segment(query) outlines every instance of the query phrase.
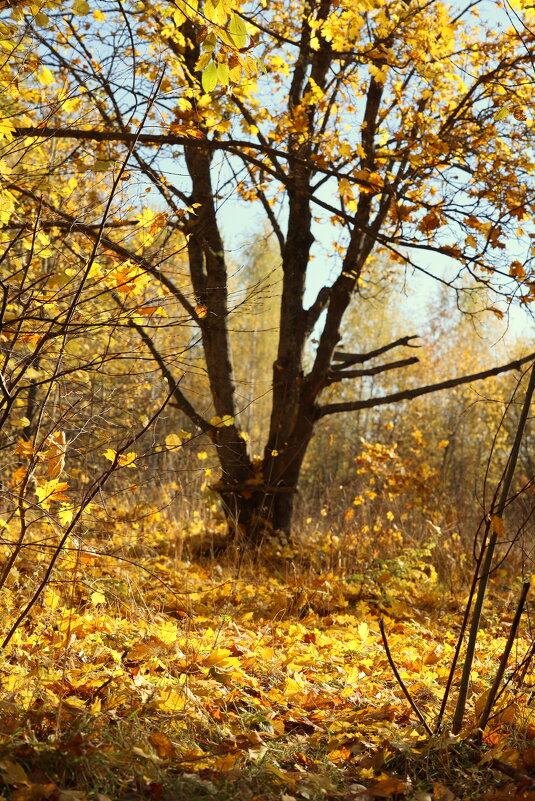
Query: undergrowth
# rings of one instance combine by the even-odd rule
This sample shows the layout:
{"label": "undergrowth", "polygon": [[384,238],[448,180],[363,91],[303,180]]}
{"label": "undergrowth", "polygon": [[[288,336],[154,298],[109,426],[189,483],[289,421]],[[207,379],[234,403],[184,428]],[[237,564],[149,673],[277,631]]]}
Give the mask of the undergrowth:
{"label": "undergrowth", "polygon": [[[470,738],[477,710],[483,703],[508,632],[514,596],[504,591],[505,574],[492,576],[492,613],[487,614],[472,675],[470,716],[460,737],[452,740],[446,728],[431,740],[413,713],[395,679],[380,638],[379,619],[383,619],[392,653],[403,681],[432,728],[437,715],[456,639],[466,591],[462,581],[447,580],[435,570],[433,541],[409,545],[399,542],[387,560],[351,537],[342,544],[317,533],[292,546],[266,542],[262,557],[230,551],[216,559],[208,556],[210,536],[199,527],[188,534],[157,519],[146,519],[142,526],[126,519],[105,533],[95,524],[93,533],[73,539],[40,600],[17,631],[0,658],[0,772],[3,796],[14,801],[138,799],[242,799],[246,801],[399,798],[416,801],[510,797],[531,798],[532,789],[495,770],[496,758],[527,774],[535,762],[535,726],[531,713],[533,673],[514,671],[532,644],[525,629],[517,643],[504,692],[476,759]],[[6,632],[37,581],[54,538],[42,530],[0,597],[0,615]]]}

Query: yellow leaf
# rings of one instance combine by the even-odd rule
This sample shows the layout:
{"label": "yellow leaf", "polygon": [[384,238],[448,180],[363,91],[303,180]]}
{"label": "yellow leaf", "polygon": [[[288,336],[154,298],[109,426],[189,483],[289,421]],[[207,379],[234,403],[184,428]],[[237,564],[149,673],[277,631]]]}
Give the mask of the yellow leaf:
{"label": "yellow leaf", "polygon": [[74,507],[70,504],[62,504],[58,514],[58,518],[61,525],[65,526],[69,525],[72,521],[74,516]]}
{"label": "yellow leaf", "polygon": [[503,107],[494,115],[494,119],[495,121],[499,121],[504,119],[508,117],[510,113],[510,109],[506,108],[508,107]]}
{"label": "yellow leaf", "polygon": [[216,416],[212,417],[209,422],[212,426],[220,428],[227,426],[231,426],[234,424],[234,420],[233,416],[227,414],[222,417]]}
{"label": "yellow leaf", "polygon": [[67,496],[63,494],[63,491],[69,487],[69,483],[63,482],[59,483],[57,479],[51,479],[53,480],[43,482],[41,485],[36,487],[35,490],[39,502],[43,509],[48,510],[52,501],[69,500]]}
{"label": "yellow leaf", "polygon": [[210,61],[210,62],[205,68],[202,73],[201,81],[204,92],[209,93],[213,91],[217,85],[218,75],[217,65],[214,61]]}
{"label": "yellow leaf", "polygon": [[86,16],[90,11],[90,7],[87,0],[75,0],[72,9],[75,15],[82,16]]}
{"label": "yellow leaf", "polygon": [[204,665],[209,666],[216,666],[220,668],[227,668],[239,665],[239,659],[231,656],[231,650],[224,648],[214,648],[204,660]]}
{"label": "yellow leaf", "polygon": [[100,592],[96,591],[91,594],[90,599],[93,606],[97,606],[105,603],[106,599],[105,595],[104,595]]}
{"label": "yellow leaf", "polygon": [[22,428],[26,427],[30,425],[30,421],[26,416],[22,416],[22,417],[14,419],[13,421],[13,425],[17,427]]}
{"label": "yellow leaf", "polygon": [[369,637],[369,628],[367,623],[364,621],[358,625],[357,630],[358,635],[364,643]]}
{"label": "yellow leaf", "polygon": [[157,638],[166,645],[171,645],[176,642],[178,635],[178,631],[177,627],[175,623],[169,620],[170,621],[166,621],[160,625],[155,633]]}
{"label": "yellow leaf", "polygon": [[40,84],[44,86],[48,86],[54,82],[54,76],[52,72],[46,67],[42,67],[42,68],[37,75],[37,78]]}
{"label": "yellow leaf", "polygon": [[108,448],[103,454],[105,458],[112,462],[115,460],[116,455],[116,451],[110,448]]}
{"label": "yellow leaf", "polygon": [[137,457],[137,452],[130,452],[126,454],[121,454],[118,459],[118,465],[121,467],[135,467],[134,463]]}
{"label": "yellow leaf", "polygon": [[137,453],[131,452],[117,456],[117,452],[109,447],[104,453],[103,451],[103,456],[110,461],[114,462],[117,457],[117,465],[120,467],[135,467],[134,463],[137,457]]}
{"label": "yellow leaf", "polygon": [[34,17],[34,23],[39,27],[47,27],[49,23],[49,19],[46,13],[40,10]]}
{"label": "yellow leaf", "polygon": [[182,445],[182,441],[180,437],[174,433],[170,433],[165,439],[165,444],[166,448],[171,449],[177,448]]}
{"label": "yellow leaf", "polygon": [[370,73],[377,83],[384,84],[386,80],[387,76],[388,68],[388,64],[381,67],[378,67],[372,64],[369,64],[368,67]]}
{"label": "yellow leaf", "polygon": [[233,13],[230,21],[229,30],[234,44],[237,49],[241,49],[246,46],[248,37],[247,34],[247,29],[245,23],[237,14]]}
{"label": "yellow leaf", "polygon": [[43,598],[44,605],[49,609],[56,610],[60,604],[61,598],[59,594],[53,590],[50,589],[45,591]]}
{"label": "yellow leaf", "polygon": [[164,690],[159,692],[158,706],[162,711],[171,713],[183,710],[186,705],[186,699],[183,694],[174,690]]}

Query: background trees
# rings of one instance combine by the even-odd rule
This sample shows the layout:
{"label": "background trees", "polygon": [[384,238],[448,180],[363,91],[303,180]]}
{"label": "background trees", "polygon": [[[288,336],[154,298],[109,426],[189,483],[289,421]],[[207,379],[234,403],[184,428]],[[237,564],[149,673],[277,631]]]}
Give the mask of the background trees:
{"label": "background trees", "polygon": [[[272,529],[289,531],[299,473],[317,422],[329,416],[420,395],[420,388],[405,394],[400,371],[416,363],[414,329],[349,356],[339,346],[345,313],[367,283],[380,282],[385,263],[373,257],[380,251],[418,273],[434,275],[457,292],[461,307],[474,284],[487,288],[484,305],[496,307],[495,292],[507,303],[516,298],[527,304],[533,296],[528,218],[533,205],[529,26],[521,39],[511,30],[491,30],[478,18],[476,6],[459,13],[442,4],[368,3],[365,9],[324,1],[300,4],[277,2],[265,9],[206,3],[194,13],[176,4],[60,4],[31,19],[32,9],[22,4],[11,13],[22,37],[33,34],[9,66],[3,160],[11,174],[3,179],[7,223],[21,231],[26,216],[39,210],[38,230],[48,227],[64,252],[75,247],[81,270],[118,298],[142,358],[151,357],[173,394],[173,405],[214,444],[222,472],[214,484],[234,525],[253,540]],[[278,246],[281,274],[277,348],[271,376],[270,419],[260,461],[255,461],[241,430],[253,407],[239,390],[240,375],[233,365],[233,327],[240,304],[232,259],[225,248],[222,221],[228,201],[245,222],[250,203],[262,209]],[[397,385],[383,397],[359,397],[358,387],[331,401],[325,391],[395,370]],[[179,365],[166,331],[187,330]],[[198,393],[205,374],[210,404]],[[15,77],[24,75],[25,90],[13,89]]]}

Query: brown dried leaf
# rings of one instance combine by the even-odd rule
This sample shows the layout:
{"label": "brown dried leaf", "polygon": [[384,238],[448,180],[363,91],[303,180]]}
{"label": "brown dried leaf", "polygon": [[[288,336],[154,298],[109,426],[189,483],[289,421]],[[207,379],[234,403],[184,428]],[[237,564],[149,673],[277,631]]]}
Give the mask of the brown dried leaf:
{"label": "brown dried leaf", "polygon": [[155,750],[158,756],[163,759],[171,759],[175,757],[177,753],[176,748],[167,736],[163,732],[157,731],[150,734],[148,738],[149,742]]}

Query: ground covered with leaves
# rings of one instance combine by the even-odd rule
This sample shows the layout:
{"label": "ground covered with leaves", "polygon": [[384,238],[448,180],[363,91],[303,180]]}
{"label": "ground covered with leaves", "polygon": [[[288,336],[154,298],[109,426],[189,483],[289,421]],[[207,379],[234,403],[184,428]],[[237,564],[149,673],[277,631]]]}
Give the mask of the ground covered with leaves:
{"label": "ground covered with leaves", "polygon": [[[148,520],[144,526],[124,520],[90,540],[72,540],[44,592],[0,656],[0,779],[2,796],[13,801],[41,801],[215,799],[283,801],[326,799],[364,801],[379,798],[449,801],[456,799],[535,799],[529,772],[535,777],[535,719],[531,710],[533,677],[525,659],[532,646],[526,627],[516,645],[497,711],[477,749],[469,735],[493,677],[510,627],[517,587],[502,574],[495,575],[472,677],[471,702],[464,732],[456,739],[444,731],[430,738],[406,700],[387,659],[378,623],[383,619],[391,651],[403,681],[432,729],[436,720],[461,622],[466,590],[459,582],[446,584],[433,567],[433,548],[406,548],[390,562],[371,557],[358,566],[340,558],[329,536],[294,549],[268,545],[262,558],[242,558],[239,553],[196,557],[183,536],[164,521]],[[3,632],[8,631],[50,558],[44,533],[11,576],[0,597]]]}

